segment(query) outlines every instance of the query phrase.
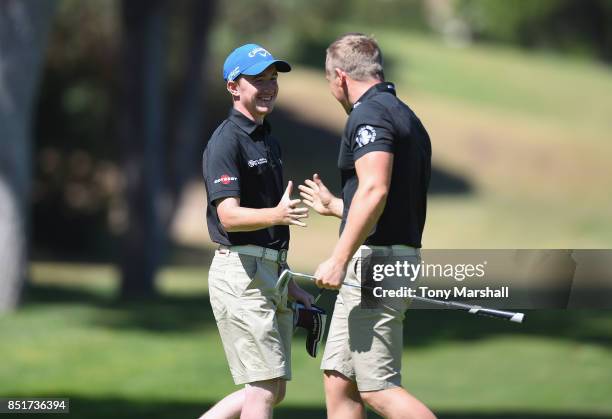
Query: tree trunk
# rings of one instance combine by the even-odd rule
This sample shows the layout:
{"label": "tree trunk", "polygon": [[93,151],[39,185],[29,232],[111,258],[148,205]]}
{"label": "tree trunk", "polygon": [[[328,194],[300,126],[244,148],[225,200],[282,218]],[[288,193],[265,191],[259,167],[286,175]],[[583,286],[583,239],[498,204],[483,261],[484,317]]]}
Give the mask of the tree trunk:
{"label": "tree trunk", "polygon": [[208,36],[216,7],[216,1],[190,0],[188,9],[191,13],[189,32],[189,43],[187,60],[185,64],[186,74],[182,81],[181,86],[180,100],[171,117],[172,125],[171,138],[173,147],[173,158],[170,164],[172,169],[172,181],[169,189],[172,203],[172,207],[167,222],[169,226],[176,211],[176,207],[182,191],[186,183],[193,174],[196,163],[200,158],[202,143],[202,121],[205,114],[203,95],[203,70],[206,66]]}
{"label": "tree trunk", "polygon": [[35,0],[1,0],[0,5],[0,313],[11,311],[17,307],[19,303],[27,269],[29,226],[28,218],[31,181],[31,143],[33,113],[37,89],[42,67],[48,34],[56,2],[52,0],[41,1]]}
{"label": "tree trunk", "polygon": [[122,65],[123,69],[120,139],[122,144],[124,171],[126,175],[126,195],[128,207],[128,227],[124,237],[121,267],[122,278],[121,287],[122,297],[130,298],[147,296],[155,293],[154,280],[160,261],[163,245],[163,228],[162,224],[164,163],[163,158],[163,90],[166,31],[165,0],[124,0],[122,4],[123,38]]}

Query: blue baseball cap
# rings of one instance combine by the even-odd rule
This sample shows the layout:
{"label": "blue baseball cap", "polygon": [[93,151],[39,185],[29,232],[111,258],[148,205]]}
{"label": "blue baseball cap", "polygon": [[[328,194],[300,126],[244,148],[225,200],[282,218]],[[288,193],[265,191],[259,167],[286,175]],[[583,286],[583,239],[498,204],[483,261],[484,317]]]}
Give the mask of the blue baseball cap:
{"label": "blue baseball cap", "polygon": [[241,75],[258,75],[271,65],[274,64],[278,72],[288,72],[292,69],[286,61],[275,59],[269,51],[262,47],[256,44],[246,44],[236,49],[228,55],[223,66],[223,77],[225,81],[232,81]]}

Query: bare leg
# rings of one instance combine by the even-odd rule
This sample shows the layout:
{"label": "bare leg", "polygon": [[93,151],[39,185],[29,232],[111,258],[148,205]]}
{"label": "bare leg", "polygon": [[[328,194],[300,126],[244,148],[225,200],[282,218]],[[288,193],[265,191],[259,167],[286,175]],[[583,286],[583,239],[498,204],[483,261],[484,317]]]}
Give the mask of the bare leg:
{"label": "bare leg", "polygon": [[239,418],[245,398],[245,388],[244,388],[228,395],[216,404],[198,419],[230,419]]}
{"label": "bare leg", "polygon": [[328,419],[364,419],[366,416],[365,408],[357,388],[356,383],[348,379],[347,377],[336,371],[326,370],[324,373],[324,382],[326,401],[327,415]]}
{"label": "bare leg", "polygon": [[242,419],[271,419],[273,407],[281,401],[284,396],[286,381],[283,379],[273,379],[251,383],[245,387],[245,396],[243,408],[240,417]]}
{"label": "bare leg", "polygon": [[[259,387],[262,386],[266,387],[268,383],[276,382],[274,405],[278,404],[284,399],[286,388],[286,380],[282,379],[275,379],[251,384],[242,389],[230,394],[216,404],[198,419],[232,419],[240,417],[248,392],[251,397],[257,398],[259,394]],[[263,390],[263,396],[266,400],[268,395]],[[257,387],[249,391],[249,387]]]}
{"label": "bare leg", "polygon": [[397,387],[389,389],[367,392],[361,392],[361,398],[378,413],[388,419],[436,419],[435,415],[421,402],[401,387]]}

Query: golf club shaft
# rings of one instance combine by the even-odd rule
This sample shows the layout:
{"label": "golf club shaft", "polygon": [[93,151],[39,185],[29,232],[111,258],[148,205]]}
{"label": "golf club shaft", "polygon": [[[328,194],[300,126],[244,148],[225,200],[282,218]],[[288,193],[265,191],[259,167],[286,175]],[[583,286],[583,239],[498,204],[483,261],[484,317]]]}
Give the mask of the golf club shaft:
{"label": "golf club shaft", "polygon": [[446,301],[414,296],[412,299],[417,301],[444,306],[448,308],[465,311],[471,314],[475,314],[485,316],[503,319],[518,323],[522,323],[524,317],[523,313],[500,310],[482,307],[480,306],[461,303],[453,301]]}
{"label": "golf club shaft", "polygon": [[[443,306],[452,309],[464,311],[473,314],[503,319],[518,323],[522,323],[524,318],[524,313],[514,312],[488,308],[451,301],[438,300],[424,297],[413,296],[412,299],[418,301]],[[299,279],[305,279],[314,282],[316,281],[316,277],[306,274],[291,272],[292,277]],[[363,287],[360,285],[352,284],[344,282],[342,286],[347,286],[355,288],[373,289],[370,287]]]}

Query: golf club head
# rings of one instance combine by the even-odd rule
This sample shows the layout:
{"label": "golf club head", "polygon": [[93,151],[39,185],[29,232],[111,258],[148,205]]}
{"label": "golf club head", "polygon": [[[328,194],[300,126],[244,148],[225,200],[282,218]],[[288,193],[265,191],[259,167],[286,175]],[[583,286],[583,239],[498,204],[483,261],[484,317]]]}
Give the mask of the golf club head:
{"label": "golf club head", "polygon": [[292,276],[292,272],[288,269],[284,269],[286,270],[283,270],[278,279],[275,287],[277,292],[281,294],[285,291],[286,288],[288,283]]}
{"label": "golf club head", "polygon": [[326,326],[326,312],[321,308],[314,305],[308,310],[302,303],[295,303],[293,307],[294,313],[294,329],[299,326],[307,331],[306,348],[307,352],[311,357],[316,358],[319,344],[323,338]]}
{"label": "golf club head", "polygon": [[511,318],[510,319],[511,322],[522,323],[524,319],[524,313],[515,313],[513,317]]}

